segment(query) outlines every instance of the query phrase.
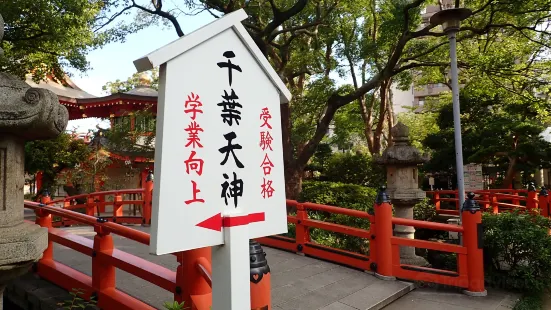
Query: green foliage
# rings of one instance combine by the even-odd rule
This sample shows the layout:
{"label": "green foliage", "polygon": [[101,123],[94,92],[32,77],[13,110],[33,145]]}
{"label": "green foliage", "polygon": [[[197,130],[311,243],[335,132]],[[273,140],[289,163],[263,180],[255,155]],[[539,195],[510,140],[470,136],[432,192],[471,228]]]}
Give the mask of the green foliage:
{"label": "green foliage", "polygon": [[27,74],[32,72],[34,78],[38,80],[50,73],[61,79],[64,74],[64,69],[73,68],[83,72],[89,68],[85,55],[92,49],[99,48],[111,42],[122,41],[127,34],[134,32],[151,24],[151,19],[146,16],[128,23],[119,23],[113,27],[104,27],[111,22],[110,18],[111,10],[117,7],[114,1],[94,0],[66,0],[62,1],[40,0],[18,0],[16,1],[2,1],[2,15],[5,21],[5,36],[1,45],[5,53],[4,57],[0,56],[0,67],[2,71],[9,72],[22,78]]}
{"label": "green foliage", "polygon": [[520,299],[513,309],[514,310],[544,310],[543,307],[543,303],[542,296],[538,294],[527,294]]}
{"label": "green foliage", "polygon": [[320,143],[317,148],[316,153],[315,151],[314,155],[307,168],[316,171],[323,173],[327,167],[328,162],[332,155],[333,155],[332,150],[330,145],[326,143]]}
{"label": "green foliage", "polygon": [[[300,201],[322,204],[363,211],[373,214],[373,207],[376,196],[376,190],[369,188],[356,185],[330,182],[304,181]],[[310,230],[310,236],[313,241],[319,244],[336,248],[368,254],[369,248],[369,240],[318,229],[315,228]],[[369,230],[370,225],[369,220],[317,211],[309,211],[309,217],[313,219]]]}
{"label": "green foliage", "polygon": [[158,67],[153,69],[145,72],[135,73],[125,81],[122,81],[118,79],[112,82],[107,82],[103,87],[102,85],[102,90],[109,94],[120,93],[128,91],[137,87],[141,85],[141,78],[142,74],[146,74],[150,77],[151,81],[149,87],[156,90],[158,89],[159,80],[159,76]]}
{"label": "green foliage", "polygon": [[438,113],[430,111],[426,111],[422,113],[416,113],[412,111],[409,111],[398,114],[397,119],[404,124],[409,127],[410,131],[410,141],[412,145],[422,151],[427,151],[427,149],[423,142],[428,135],[437,133],[439,129],[437,122]]}
{"label": "green foliage", "polygon": [[[101,133],[106,139],[104,146],[108,151],[126,155],[130,157],[138,156],[148,158],[153,158],[154,154],[156,127],[156,117],[149,107],[143,110],[135,111],[123,117],[128,117],[128,121],[117,123],[108,130],[102,130]],[[130,117],[135,118],[135,127],[130,129]]]}
{"label": "green foliage", "polygon": [[[492,94],[480,91],[477,86],[466,86],[460,95],[463,149],[464,163],[479,163],[495,165],[503,171],[509,170],[507,181],[510,181],[515,171],[528,171],[541,167],[547,167],[551,165],[551,143],[544,141],[539,135],[544,129],[544,119],[545,111],[538,111],[537,105],[543,104],[542,99],[535,100],[521,99],[505,94]],[[455,158],[452,104],[446,104],[441,109],[438,116],[438,124],[440,131],[427,136],[425,143],[433,152],[431,161],[427,165],[427,169],[434,171],[453,171],[455,166]],[[547,109],[551,109],[548,103]]]}
{"label": "green foliage", "polygon": [[433,221],[437,215],[435,206],[432,203],[430,198],[426,197],[423,200],[414,205],[413,210],[413,216],[415,220],[428,221]]}
{"label": "green foliage", "polygon": [[336,153],[331,156],[327,162],[327,166],[324,173],[326,180],[331,182],[355,184],[370,187],[379,187],[385,183],[385,176],[384,167],[375,163],[369,154],[360,152],[352,153],[349,152],[345,153]]}
{"label": "green foliage", "polygon": [[25,172],[29,174],[34,174],[39,171],[43,171],[43,188],[51,190],[56,185],[55,180],[58,173],[67,168],[73,168],[78,164],[87,160],[90,154],[90,150],[83,140],[74,138],[70,133],[62,133],[54,139],[46,140],[30,141],[25,144]]}
{"label": "green foliage", "polygon": [[496,215],[487,213],[483,215],[484,231],[484,250],[486,281],[491,285],[507,289],[512,289],[524,292],[540,293],[551,286],[551,237],[548,232],[551,227],[551,220],[538,215],[521,214],[517,211],[510,213],[501,213]]}
{"label": "green foliage", "polygon": [[180,310],[191,309],[188,307],[184,307],[184,304],[185,302],[178,303],[177,301],[172,301],[174,302],[165,302],[163,305],[165,309],[170,310]]}
{"label": "green foliage", "polygon": [[[448,37],[442,34],[441,28],[422,23],[422,10],[429,4],[437,4],[437,0],[425,1],[355,0],[325,1],[290,0],[272,1],[251,1],[187,0],[180,3],[196,13],[205,10],[217,17],[243,8],[249,17],[243,24],[255,42],[293,94],[292,103],[282,105],[283,141],[288,152],[285,158],[288,179],[300,175],[314,154],[317,145],[322,142],[331,125],[335,125],[335,135],[332,143],[346,149],[360,137],[360,116],[364,124],[364,133],[367,137],[375,127],[379,127],[375,139],[365,139],[368,144],[382,144],[371,140],[381,140],[390,110],[388,102],[375,98],[382,84],[397,83],[401,86],[408,86],[413,79],[422,83],[448,83],[449,52]],[[499,82],[505,86],[500,89],[530,89],[536,84],[545,91],[546,60],[551,35],[546,27],[549,20],[549,6],[547,1],[538,0],[516,1],[466,0],[464,5],[473,11],[473,15],[463,22],[465,26],[458,32],[460,66],[463,71],[462,81],[482,77],[480,88],[495,89]],[[141,9],[173,24],[178,34],[183,36],[173,10],[163,7],[161,1],[153,1],[158,6]],[[291,189],[294,193],[286,193],[296,198],[298,189]],[[342,86],[341,80],[353,81]],[[128,4],[124,0],[114,2]]]}
{"label": "green foliage", "polygon": [[81,296],[85,293],[83,289],[78,289],[74,288],[71,290],[73,291],[69,293],[73,298],[70,300],[66,300],[62,303],[58,304],[63,307],[61,308],[64,309],[68,310],[81,309],[85,309],[88,307],[94,307],[96,303],[96,302],[92,296],[89,301],[84,300]]}
{"label": "green foliage", "polygon": [[334,121],[333,135],[331,138],[327,139],[330,144],[335,146],[340,150],[352,150],[361,145],[366,145],[364,130],[365,125],[362,119],[359,105],[347,105],[337,111],[333,121]]}

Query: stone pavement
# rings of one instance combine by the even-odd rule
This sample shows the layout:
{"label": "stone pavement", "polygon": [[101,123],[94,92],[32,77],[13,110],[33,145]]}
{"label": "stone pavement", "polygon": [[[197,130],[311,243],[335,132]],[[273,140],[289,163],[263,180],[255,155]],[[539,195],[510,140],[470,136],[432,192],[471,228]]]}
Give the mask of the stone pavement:
{"label": "stone pavement", "polygon": [[[264,247],[272,276],[272,302],[274,310],[309,310],[313,309],[334,310],[355,310],[380,309],[412,290],[414,284],[400,281],[385,281],[379,280],[367,273],[307,257],[270,248]],[[123,271],[117,269],[117,287],[128,294],[137,297],[155,307],[162,309],[163,302],[172,300],[172,294],[145,281]],[[125,238],[114,235],[115,246],[120,250],[125,251],[163,266],[172,270],[176,270],[177,264],[175,257],[171,255],[156,256],[148,254],[148,247]],[[54,259],[86,274],[91,275],[91,258],[61,245],[55,244],[54,249]],[[91,239],[95,234],[90,227],[72,227],[63,229]],[[144,231],[149,229],[138,226],[131,227]]]}
{"label": "stone pavement", "polygon": [[486,310],[509,310],[513,309],[521,295],[494,289],[488,289],[488,296],[484,297],[469,297],[459,292],[461,290],[451,289],[418,288],[383,309],[385,310],[439,310],[443,309],[448,310],[471,310],[475,309]]}

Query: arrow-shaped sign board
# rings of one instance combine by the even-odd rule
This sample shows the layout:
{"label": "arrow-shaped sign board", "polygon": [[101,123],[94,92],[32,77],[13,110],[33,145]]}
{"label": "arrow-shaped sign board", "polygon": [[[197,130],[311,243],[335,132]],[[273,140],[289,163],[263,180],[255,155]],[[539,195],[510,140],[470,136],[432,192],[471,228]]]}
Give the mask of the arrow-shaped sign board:
{"label": "arrow-shaped sign board", "polygon": [[238,210],[244,217],[240,220],[247,222],[249,238],[285,233],[287,229],[285,192],[280,113],[280,103],[290,100],[290,94],[241,24],[246,14],[241,10],[217,20],[136,61],[135,65],[140,70],[160,66],[159,97],[157,111],[155,166],[150,253],[159,255],[225,243],[221,227],[227,227],[222,218],[227,211]]}
{"label": "arrow-shaped sign board", "polygon": [[265,215],[264,211],[259,213],[254,213],[246,215],[241,216],[229,217],[222,217],[221,212],[197,224],[196,226],[216,231],[221,231],[222,227],[232,227],[237,226],[246,225],[257,222],[265,222]]}

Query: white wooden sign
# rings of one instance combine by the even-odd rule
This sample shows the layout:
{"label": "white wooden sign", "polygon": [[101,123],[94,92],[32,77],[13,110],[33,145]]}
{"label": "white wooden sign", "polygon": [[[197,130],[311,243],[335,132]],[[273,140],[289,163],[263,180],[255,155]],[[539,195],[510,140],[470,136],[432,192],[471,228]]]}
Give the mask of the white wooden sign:
{"label": "white wooden sign", "polygon": [[484,190],[484,180],[482,172],[482,165],[476,164],[469,164],[464,166],[464,183],[465,191],[470,192],[468,191]]}
{"label": "white wooden sign", "polygon": [[[254,238],[287,232],[284,174],[279,104],[290,99],[291,95],[240,23],[247,15],[241,10],[225,16],[169,44],[134,62],[139,72],[160,66],[160,84],[157,117],[155,167],[150,252],[159,255],[209,246],[224,244],[223,226],[248,224],[248,238]],[[242,214],[229,220],[222,219],[226,212]]]}

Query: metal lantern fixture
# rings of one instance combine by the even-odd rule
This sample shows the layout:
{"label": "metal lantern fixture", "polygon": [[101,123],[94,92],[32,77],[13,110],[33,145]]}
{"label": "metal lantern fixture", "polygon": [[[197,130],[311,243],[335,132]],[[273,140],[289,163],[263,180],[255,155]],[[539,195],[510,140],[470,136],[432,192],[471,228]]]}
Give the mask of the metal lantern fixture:
{"label": "metal lantern fixture", "polygon": [[462,206],[465,200],[465,196],[463,164],[461,129],[460,116],[459,91],[457,57],[456,34],[460,28],[460,22],[472,15],[472,11],[466,8],[459,8],[459,0],[455,0],[455,8],[446,9],[438,12],[431,16],[430,21],[431,25],[442,25],[443,30],[448,36],[450,44],[451,71],[452,79],[453,109],[456,158],[457,184],[458,190],[459,205]]}

